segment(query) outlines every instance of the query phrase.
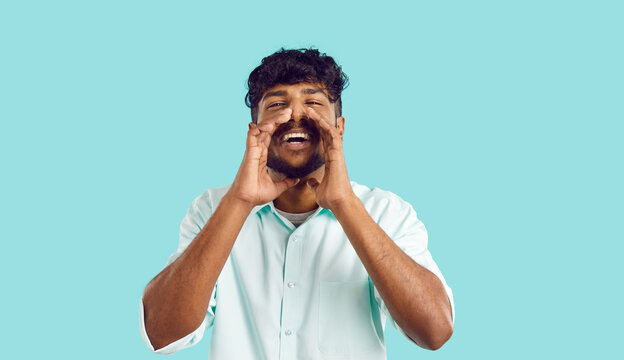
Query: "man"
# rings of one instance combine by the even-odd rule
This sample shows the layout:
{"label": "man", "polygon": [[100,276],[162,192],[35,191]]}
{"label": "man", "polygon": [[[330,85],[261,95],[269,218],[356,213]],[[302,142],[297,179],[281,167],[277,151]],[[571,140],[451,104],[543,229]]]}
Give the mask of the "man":
{"label": "man", "polygon": [[243,161],[231,186],[208,190],[194,200],[181,226],[179,249],[169,260],[168,266],[147,285],[142,300],[141,319],[143,339],[154,352],[171,353],[200,341],[206,327],[214,326],[209,358],[213,360],[246,359],[385,359],[384,330],[386,319],[416,344],[427,349],[437,349],[445,343],[453,331],[453,313],[452,294],[427,249],[427,233],[410,205],[391,193],[350,182],[345,165],[342,138],[345,128],[340,96],[348,79],[332,58],[315,50],[281,50],[268,57],[250,74],[246,102],[252,113]]}

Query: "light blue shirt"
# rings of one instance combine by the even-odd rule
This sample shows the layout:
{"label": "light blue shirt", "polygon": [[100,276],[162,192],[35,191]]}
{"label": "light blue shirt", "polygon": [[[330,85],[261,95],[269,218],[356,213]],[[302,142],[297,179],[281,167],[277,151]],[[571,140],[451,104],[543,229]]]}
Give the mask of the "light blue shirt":
{"label": "light blue shirt", "polygon": [[[405,335],[392,319],[383,301],[339,223],[329,209],[318,208],[301,226],[296,227],[278,213],[271,202],[254,208],[244,224],[213,290],[206,318],[195,331],[155,352],[169,354],[191,346],[200,341],[207,327],[213,327],[209,356],[209,360],[258,359],[272,360],[317,359],[344,359],[377,360],[386,359],[384,332],[386,320]],[[419,264],[431,271],[440,279],[446,290],[455,316],[452,293],[427,248],[427,231],[411,206],[394,194],[376,188],[372,189],[352,182],[353,189],[373,219],[400,248]],[[168,264],[177,259],[204,226],[228,188],[224,187],[206,191],[194,200],[181,224],[178,250],[169,258]],[[154,351],[145,331],[142,302],[140,309],[142,335],[149,348]]]}

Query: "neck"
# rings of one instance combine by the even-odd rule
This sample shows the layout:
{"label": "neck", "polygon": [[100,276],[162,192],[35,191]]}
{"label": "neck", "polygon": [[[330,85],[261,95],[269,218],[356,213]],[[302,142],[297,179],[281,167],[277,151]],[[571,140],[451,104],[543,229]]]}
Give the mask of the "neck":
{"label": "neck", "polygon": [[[302,213],[314,210],[318,207],[315,194],[306,184],[307,179],[314,178],[319,182],[322,180],[324,173],[324,167],[322,166],[312,173],[305,177],[300,179],[300,182],[296,185],[283,192],[280,196],[273,201],[276,208],[289,213]],[[284,178],[284,176],[269,169],[269,174],[274,180],[278,181]]]}

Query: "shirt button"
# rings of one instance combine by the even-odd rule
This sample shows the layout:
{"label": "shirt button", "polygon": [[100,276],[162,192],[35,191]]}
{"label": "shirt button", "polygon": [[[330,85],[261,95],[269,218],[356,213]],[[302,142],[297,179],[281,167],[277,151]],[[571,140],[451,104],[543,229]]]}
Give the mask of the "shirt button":
{"label": "shirt button", "polygon": [[293,288],[295,287],[295,283],[293,282],[289,282],[288,285],[289,288]]}
{"label": "shirt button", "polygon": [[294,242],[298,241],[298,240],[297,236],[293,236],[293,240]]}
{"label": "shirt button", "polygon": [[289,329],[285,331],[285,335],[288,336],[290,336],[292,333],[293,332]]}

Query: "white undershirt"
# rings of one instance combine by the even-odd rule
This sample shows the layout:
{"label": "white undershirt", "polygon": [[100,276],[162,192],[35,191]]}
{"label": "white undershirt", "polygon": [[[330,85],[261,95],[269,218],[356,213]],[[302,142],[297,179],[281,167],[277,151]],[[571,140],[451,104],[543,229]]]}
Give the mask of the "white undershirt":
{"label": "white undershirt", "polygon": [[316,209],[303,213],[290,213],[282,211],[276,208],[274,209],[281,215],[291,222],[295,227],[297,227],[307,220],[307,218],[311,216],[316,210]]}

